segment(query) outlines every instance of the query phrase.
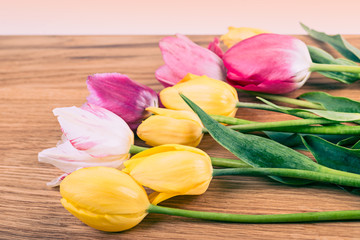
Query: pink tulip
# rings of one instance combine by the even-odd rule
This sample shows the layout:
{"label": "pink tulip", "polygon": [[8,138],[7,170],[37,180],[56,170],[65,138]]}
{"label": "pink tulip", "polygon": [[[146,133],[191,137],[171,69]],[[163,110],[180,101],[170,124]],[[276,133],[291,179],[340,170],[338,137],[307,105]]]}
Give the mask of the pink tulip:
{"label": "pink tulip", "polygon": [[161,40],[159,44],[165,64],[158,69],[155,73],[156,78],[166,87],[174,85],[182,79],[189,73],[197,75],[205,75],[211,78],[222,80],[226,80],[226,70],[220,57],[210,50],[197,45],[185,36],[179,34],[174,37],[166,37]]}
{"label": "pink tulip", "polygon": [[145,109],[148,107],[158,107],[158,97],[155,91],[148,87],[132,80],[128,76],[118,73],[103,73],[89,76],[88,75],[87,84],[90,94],[87,98],[88,103],[100,106],[109,110],[121,117],[129,125],[131,129],[135,130],[142,121],[150,115]]}
{"label": "pink tulip", "polygon": [[249,91],[253,91],[277,94],[282,94],[290,92],[299,88],[306,82],[311,73],[309,69],[312,63],[311,58],[305,43],[298,39],[287,35],[271,34],[260,34],[242,41],[233,46],[224,54],[223,59],[225,66],[228,70],[227,75],[227,79],[230,84],[237,88]]}
{"label": "pink tulip", "polygon": [[63,132],[62,140],[55,147],[44,150],[37,155],[40,162],[48,163],[57,167],[66,173],[53,181],[48,185],[55,186],[63,179],[65,175],[83,167],[103,166],[118,168],[130,157],[129,151],[131,146],[134,142],[134,137],[133,133],[126,123],[121,118],[110,111],[97,106],[88,104],[81,108],[73,107],[61,108],[57,108],[53,110],[54,115],[57,116]]}

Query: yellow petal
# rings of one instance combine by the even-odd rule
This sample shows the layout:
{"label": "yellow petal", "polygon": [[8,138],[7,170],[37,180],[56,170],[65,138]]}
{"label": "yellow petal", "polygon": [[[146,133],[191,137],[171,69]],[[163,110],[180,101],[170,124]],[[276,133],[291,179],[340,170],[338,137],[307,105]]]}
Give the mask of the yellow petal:
{"label": "yellow petal", "polygon": [[138,153],[130,158],[129,160],[125,162],[125,167],[127,163],[128,164],[129,161],[139,158],[144,158],[158,153],[176,151],[187,151],[207,157],[208,157],[207,153],[197,148],[187,146],[176,144],[165,144],[167,145],[163,145],[151,148],[148,149],[139,153]]}
{"label": "yellow petal", "polygon": [[191,120],[183,119],[179,119],[163,116],[155,115],[150,117],[144,121],[140,124],[137,130],[137,134],[139,138],[146,142],[146,144],[151,146],[155,146],[172,143],[175,144],[181,144],[191,146],[197,146],[200,142],[202,138],[203,134],[202,130],[203,128],[198,122]]}
{"label": "yellow petal", "polygon": [[191,111],[190,107],[183,101],[179,94],[182,93],[193,101],[209,114],[214,114],[228,116],[234,116],[235,111],[238,98],[235,88],[222,81],[210,78],[206,76],[197,76],[192,74],[186,76],[184,79],[174,86],[163,89],[159,94],[161,101],[166,108],[176,110],[186,110]]}
{"label": "yellow petal", "polygon": [[156,205],[170,198],[177,196],[179,194],[172,194],[164,193],[154,192],[149,195],[149,197],[150,203]]}
{"label": "yellow petal", "polygon": [[[135,226],[143,220],[147,214],[147,212],[143,212],[136,214],[124,214],[120,215],[112,214],[99,214],[83,209],[77,207],[62,197],[61,202],[65,209],[66,209],[72,214],[80,220],[89,226],[102,231],[113,232],[123,231],[131,228]],[[102,199],[97,199],[98,201],[102,201]]]}
{"label": "yellow petal", "polygon": [[[207,155],[195,153],[198,151],[189,151],[179,150],[177,151],[167,151],[154,153],[155,151],[150,151],[154,154],[149,154],[143,157],[135,155],[133,158],[125,162],[126,171],[139,183],[156,191],[172,194],[187,194],[192,190],[191,194],[200,194],[204,192],[202,188],[200,192],[196,192],[197,187],[205,182],[210,183],[212,176],[212,167],[210,158]],[[164,148],[160,145],[160,149],[164,150]]]}
{"label": "yellow petal", "polygon": [[247,38],[263,33],[268,33],[270,32],[261,29],[253,28],[242,27],[238,28],[234,27],[229,27],[228,30],[229,30],[228,33],[225,34],[220,37],[220,40],[229,48],[236,44],[237,43]]}
{"label": "yellow petal", "polygon": [[201,121],[197,115],[192,111],[178,110],[174,110],[163,108],[151,107],[147,107],[146,110],[156,115],[164,116],[173,118],[178,119],[192,120],[192,121],[196,122],[201,126],[203,126]]}
{"label": "yellow petal", "polygon": [[86,224],[100,230],[109,231],[120,231],[134,226],[146,216],[150,202],[144,189],[135,180],[125,173],[113,168],[103,167],[90,167],[77,170],[66,177],[60,185],[60,192],[63,198],[61,201],[64,207]]}

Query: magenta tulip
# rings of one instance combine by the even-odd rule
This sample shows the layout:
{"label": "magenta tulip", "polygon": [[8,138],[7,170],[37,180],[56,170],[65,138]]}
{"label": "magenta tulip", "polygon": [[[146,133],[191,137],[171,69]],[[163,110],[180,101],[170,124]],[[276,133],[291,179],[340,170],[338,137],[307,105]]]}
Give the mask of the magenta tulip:
{"label": "magenta tulip", "polygon": [[165,64],[158,69],[155,73],[156,78],[166,87],[174,85],[185,77],[189,73],[197,75],[205,75],[211,78],[222,80],[226,80],[226,70],[220,57],[212,51],[196,44],[185,36],[179,34],[174,37],[166,37],[161,40],[159,44]]}
{"label": "magenta tulip", "polygon": [[239,42],[232,47],[224,54],[223,59],[225,66],[228,70],[227,75],[227,79],[230,84],[235,87],[244,90],[277,94],[282,94],[290,92],[299,88],[304,84],[311,74],[310,67],[312,63],[309,52],[305,43],[298,39],[287,35],[271,34],[260,34]]}
{"label": "magenta tulip", "polygon": [[103,73],[101,74],[95,74],[88,77],[87,84],[90,94],[87,98],[88,103],[100,106],[111,111],[119,116],[129,125],[131,129],[135,130],[142,121],[150,115],[145,109],[148,107],[158,107],[158,97],[155,91],[148,87],[131,80],[128,76],[117,73]]}

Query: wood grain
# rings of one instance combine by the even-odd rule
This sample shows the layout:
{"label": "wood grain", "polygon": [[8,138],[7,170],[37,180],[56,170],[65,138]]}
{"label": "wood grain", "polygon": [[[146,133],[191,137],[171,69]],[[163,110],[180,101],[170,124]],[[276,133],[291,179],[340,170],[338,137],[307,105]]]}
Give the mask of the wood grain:
{"label": "wood grain", "polygon": [[[37,153],[43,149],[55,146],[61,135],[59,126],[51,111],[54,107],[81,106],[88,94],[85,81],[88,75],[103,72],[120,72],[158,91],[163,88],[154,78],[154,71],[163,64],[158,42],[163,36],[1,36],[0,41],[0,210],[0,239],[156,239],[282,239],[357,239],[360,234],[360,221],[295,224],[232,224],[204,221],[154,214],[149,215],[143,222],[133,229],[120,233],[106,233],[95,230],[83,224],[64,209],[60,203],[60,196],[58,188],[48,188],[45,183],[61,174],[55,167],[37,162]],[[315,211],[360,209],[360,197],[336,186],[324,184],[315,184],[304,187],[285,186],[264,177],[234,177],[219,177],[213,180],[207,192],[200,196],[182,196],[165,201],[163,205],[188,209],[249,214],[289,213]],[[344,96],[360,100],[360,83],[347,85],[313,74],[303,88],[288,95],[294,97],[306,91],[325,91],[338,96]],[[237,117],[259,121],[272,121],[292,118],[285,115],[257,110],[239,109]],[[210,138],[206,136],[200,146],[212,156],[233,157]],[[212,40],[213,36],[192,36],[191,39],[204,47]],[[303,36],[297,36],[309,44],[333,51],[330,47]],[[360,48],[360,36],[345,36],[348,41]],[[241,101],[255,101],[250,96],[240,95]]]}

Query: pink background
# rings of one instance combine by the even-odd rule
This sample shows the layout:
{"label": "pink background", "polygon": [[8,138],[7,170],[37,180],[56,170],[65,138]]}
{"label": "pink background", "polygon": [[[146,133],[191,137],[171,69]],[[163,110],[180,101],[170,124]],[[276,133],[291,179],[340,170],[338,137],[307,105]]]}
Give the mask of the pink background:
{"label": "pink background", "polygon": [[272,32],[290,34],[305,34],[298,22],[302,22],[315,29],[324,31],[330,34],[338,33],[345,34],[360,34],[360,0],[233,0],[183,0],[179,1],[163,0],[76,0],[0,0],[0,35],[40,35],[67,34],[75,35],[92,34],[172,34],[176,33],[191,34],[222,34],[226,32],[228,26],[245,27],[255,27],[265,29]]}

